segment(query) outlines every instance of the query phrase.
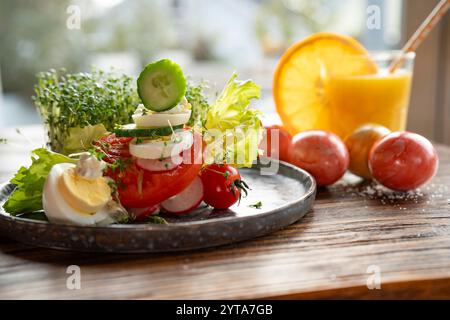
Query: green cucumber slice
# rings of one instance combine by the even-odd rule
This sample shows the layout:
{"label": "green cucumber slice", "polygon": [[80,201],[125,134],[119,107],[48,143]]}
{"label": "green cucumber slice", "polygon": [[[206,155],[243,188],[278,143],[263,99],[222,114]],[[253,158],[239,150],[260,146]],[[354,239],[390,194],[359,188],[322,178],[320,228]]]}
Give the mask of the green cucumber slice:
{"label": "green cucumber slice", "polygon": [[127,124],[114,129],[114,133],[115,133],[117,137],[133,137],[152,138],[162,136],[166,136],[172,134],[172,132],[178,129],[181,129],[185,126],[183,125],[168,127],[146,128],[137,127],[135,124]]}
{"label": "green cucumber slice", "polygon": [[176,106],[182,99],[185,95],[187,86],[186,79],[180,66],[172,61],[167,59],[148,64],[141,73],[137,81],[137,85],[138,93],[144,105],[149,109],[156,112],[169,110]]}

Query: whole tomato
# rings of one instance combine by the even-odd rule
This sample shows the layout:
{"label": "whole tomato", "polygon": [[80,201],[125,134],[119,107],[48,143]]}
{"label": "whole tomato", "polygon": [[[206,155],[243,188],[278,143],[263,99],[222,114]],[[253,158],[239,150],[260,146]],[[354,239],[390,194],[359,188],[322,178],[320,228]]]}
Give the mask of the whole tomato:
{"label": "whole tomato", "polygon": [[438,156],[436,151],[431,142],[422,136],[409,132],[394,132],[384,137],[373,146],[369,156],[369,167],[374,178],[380,183],[390,189],[401,191],[406,191],[416,189],[431,179],[435,174],[438,168]]}
{"label": "whole tomato", "polygon": [[293,139],[289,154],[289,159],[291,163],[307,171],[314,176],[318,185],[323,186],[331,185],[339,180],[343,176],[347,169],[349,164],[349,155],[346,146],[338,136],[329,132],[318,130],[300,132]]}
{"label": "whole tomato", "polygon": [[203,201],[216,209],[227,209],[241,199],[241,192],[247,193],[247,184],[241,180],[241,177],[238,171],[235,167],[225,164],[214,164],[208,166],[203,169],[200,176],[203,184],[204,194]]}
{"label": "whole tomato", "polygon": [[372,179],[372,175],[370,172],[368,162],[369,152],[374,144],[383,137],[390,133],[390,130],[383,126],[372,124],[368,124],[362,126],[357,129],[349,136],[344,140],[347,147],[350,157],[349,170],[353,173],[365,179]]}
{"label": "whole tomato", "polygon": [[263,138],[261,142],[260,147],[264,152],[264,156],[269,157],[274,157],[286,162],[289,161],[289,150],[291,142],[292,137],[288,131],[281,126],[277,125],[273,125],[271,126],[265,127]]}

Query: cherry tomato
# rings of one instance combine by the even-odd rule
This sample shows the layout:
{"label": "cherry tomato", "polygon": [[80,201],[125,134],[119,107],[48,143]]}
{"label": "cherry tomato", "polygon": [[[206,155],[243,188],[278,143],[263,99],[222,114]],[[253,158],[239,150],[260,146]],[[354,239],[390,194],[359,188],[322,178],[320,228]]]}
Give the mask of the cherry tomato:
{"label": "cherry tomato", "polygon": [[339,180],[343,176],[347,169],[349,164],[349,155],[345,145],[337,135],[328,132],[316,130],[298,133],[293,139],[289,154],[290,162],[295,165],[307,171],[314,176],[318,185],[323,186],[331,185]]}
{"label": "cherry tomato", "polygon": [[[184,190],[195,178],[200,172],[202,165],[202,150],[196,150],[195,146],[202,145],[202,136],[194,132],[194,138],[196,141],[188,153],[191,158],[189,163],[184,162],[175,169],[171,171],[159,172],[153,172],[142,169],[137,166],[134,158],[115,158],[121,162],[116,170],[110,169],[105,173],[117,182],[120,201],[125,207],[136,208],[152,207]],[[106,157],[112,157],[108,153]]]}
{"label": "cherry tomato", "polygon": [[357,129],[349,136],[344,140],[347,147],[350,157],[349,170],[353,173],[365,179],[373,179],[369,169],[368,162],[369,152],[374,144],[383,137],[390,133],[390,130],[383,126],[372,124],[368,124],[362,126]]}
{"label": "cherry tomato", "polygon": [[200,176],[204,187],[204,202],[216,209],[227,209],[237,202],[241,196],[241,192],[247,193],[248,186],[241,180],[241,176],[236,168],[226,164],[218,165],[220,164],[214,164],[204,168]]}
{"label": "cherry tomato", "polygon": [[[269,157],[276,157],[283,161],[289,161],[289,149],[291,142],[292,137],[288,131],[282,127],[277,125],[272,126],[266,127],[263,135],[263,139],[261,142],[260,147],[264,152],[264,156]],[[277,139],[272,141],[272,138]]]}
{"label": "cherry tomato", "polygon": [[437,170],[439,160],[435,149],[430,141],[420,135],[408,132],[394,132],[384,137],[373,146],[369,156],[369,167],[373,176],[378,182],[391,189],[395,190],[404,191],[416,189],[431,179],[435,174]]}

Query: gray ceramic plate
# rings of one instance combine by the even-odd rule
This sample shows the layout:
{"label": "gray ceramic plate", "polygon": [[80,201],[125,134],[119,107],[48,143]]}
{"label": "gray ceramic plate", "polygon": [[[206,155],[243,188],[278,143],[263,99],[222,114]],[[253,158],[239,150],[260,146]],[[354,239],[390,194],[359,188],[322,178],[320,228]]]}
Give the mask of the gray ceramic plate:
{"label": "gray ceramic plate", "polygon": [[[142,252],[164,252],[197,249],[222,245],[258,237],[281,229],[301,219],[310,209],[315,198],[316,186],[314,179],[305,171],[280,162],[280,167],[277,175],[260,175],[261,165],[256,165],[251,169],[240,170],[242,177],[252,189],[247,198],[243,198],[239,206],[234,206],[228,210],[217,211],[205,206],[201,207],[189,215],[178,218],[165,217],[169,224],[165,225],[146,224],[114,225],[106,227],[87,227],[52,224],[47,222],[11,216],[0,209],[0,234],[21,242],[36,246],[77,251],[131,253]],[[4,202],[15,187],[10,184],[2,184],[0,188],[0,205]],[[262,201],[262,207],[258,209],[249,206],[258,202]]]}

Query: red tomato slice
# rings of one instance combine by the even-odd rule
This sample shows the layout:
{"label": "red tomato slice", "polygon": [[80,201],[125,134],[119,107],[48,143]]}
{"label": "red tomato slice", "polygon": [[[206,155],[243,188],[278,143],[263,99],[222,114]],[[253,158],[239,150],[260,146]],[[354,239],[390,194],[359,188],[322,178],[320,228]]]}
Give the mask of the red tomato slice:
{"label": "red tomato slice", "polygon": [[[119,197],[123,206],[135,208],[140,208],[153,206],[183,191],[198,175],[202,167],[202,136],[194,132],[194,143],[190,150],[186,152],[185,159],[183,163],[173,170],[164,172],[152,172],[142,169],[137,166],[134,158],[128,158],[125,168],[117,169],[113,172],[110,170],[106,173],[117,182]],[[185,160],[190,157],[189,161]]]}
{"label": "red tomato slice", "polygon": [[131,156],[129,149],[129,143],[134,138],[120,137],[116,137],[114,133],[100,139],[96,144],[97,147],[106,154],[105,161],[111,163],[120,158],[130,158]]}

